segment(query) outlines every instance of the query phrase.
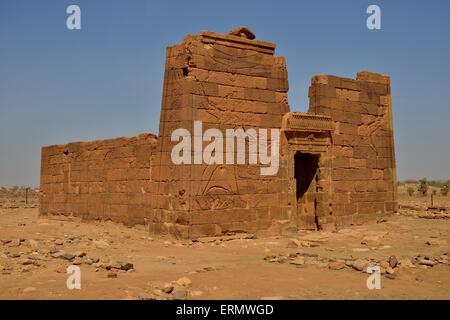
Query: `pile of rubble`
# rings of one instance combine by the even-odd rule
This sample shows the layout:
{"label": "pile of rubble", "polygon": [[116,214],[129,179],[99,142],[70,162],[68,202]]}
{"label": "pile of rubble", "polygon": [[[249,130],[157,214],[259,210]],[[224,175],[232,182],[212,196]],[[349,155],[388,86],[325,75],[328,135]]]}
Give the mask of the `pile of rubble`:
{"label": "pile of rubble", "polygon": [[399,214],[407,216],[411,216],[416,218],[431,219],[450,219],[450,208],[446,207],[423,207],[417,206],[401,205],[399,208]]}
{"label": "pile of rubble", "polygon": [[[66,273],[66,267],[69,265],[88,265],[94,267],[96,271],[104,270],[108,271],[108,277],[113,278],[117,277],[117,272],[134,272],[134,267],[133,263],[126,261],[112,261],[108,258],[101,258],[94,255],[88,255],[87,252],[81,250],[70,252],[63,249],[63,245],[71,244],[81,241],[76,237],[71,236],[65,239],[50,239],[46,240],[22,239],[4,239],[0,240],[0,244],[5,248],[0,255],[0,274],[6,275],[10,274],[14,271],[23,272],[30,272],[36,269],[46,267],[46,263],[53,260],[61,260],[65,262],[65,266],[61,266],[54,271],[60,273]],[[91,240],[92,244],[98,248],[108,244],[103,240]]]}
{"label": "pile of rubble", "polygon": [[193,297],[200,296],[204,294],[204,292],[200,291],[191,290],[192,281],[187,277],[182,277],[177,280],[162,285],[154,289],[152,292],[143,294],[138,296],[138,299],[143,300],[185,300]]}
{"label": "pile of rubble", "polygon": [[321,257],[317,254],[301,252],[273,255],[268,255],[263,259],[271,263],[288,263],[296,267],[316,266],[333,270],[350,269],[362,272],[366,272],[368,267],[373,266],[380,266],[380,273],[385,275],[390,278],[394,278],[400,268],[420,268],[424,269],[435,266],[438,264],[445,264],[450,266],[450,253],[445,253],[439,256],[418,255],[411,258],[391,256],[387,259],[383,260],[373,259],[361,259],[350,258],[340,259]]}

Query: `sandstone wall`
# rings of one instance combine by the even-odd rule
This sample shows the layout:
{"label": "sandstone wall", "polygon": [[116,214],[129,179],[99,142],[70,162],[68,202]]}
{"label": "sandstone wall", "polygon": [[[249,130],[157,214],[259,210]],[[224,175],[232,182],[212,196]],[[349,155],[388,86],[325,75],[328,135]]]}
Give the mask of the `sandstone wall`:
{"label": "sandstone wall", "polygon": [[[366,222],[397,210],[395,161],[390,86],[390,77],[361,71],[355,80],[326,75],[314,76],[309,90],[310,104],[309,113],[289,113],[288,82],[285,59],[274,55],[275,47],[273,43],[256,40],[250,30],[239,28],[227,35],[205,32],[187,37],[179,44],[167,48],[159,132],[158,138],[150,133],[134,137],[43,147],[42,152],[40,214],[71,214],[89,219],[109,219],[128,224],[147,223],[151,232],[185,238],[192,238],[239,232],[277,234],[305,229],[331,229],[335,226]],[[237,163],[236,152],[227,154],[225,141],[221,141],[224,164],[206,164],[202,151],[213,141],[200,141],[201,151],[195,152],[195,140],[209,129],[219,129],[224,138],[228,129],[258,129],[280,129],[279,166],[277,174],[261,175],[261,148],[251,151],[247,139],[244,164]],[[192,148],[190,158],[192,163],[174,164],[170,154],[179,141],[172,141],[172,133],[178,129],[187,130],[183,137],[190,140]],[[196,137],[194,123],[202,121],[202,128]],[[225,162],[228,155],[234,156],[234,164]],[[251,156],[256,156],[258,164],[248,163]],[[194,163],[197,156],[201,159],[201,163]]]}
{"label": "sandstone wall", "polygon": [[[281,159],[283,168],[286,168],[287,174],[280,191],[287,202],[282,203],[280,210],[287,210],[293,218],[287,227],[294,230],[309,230],[334,229],[334,218],[332,214],[331,180],[332,164],[332,141],[331,137],[334,130],[334,125],[330,117],[311,113],[293,112],[285,115],[283,119],[283,130],[281,147],[282,151]],[[306,156],[317,160],[317,167],[309,167],[299,161],[299,157]],[[305,190],[308,185],[306,192],[302,195],[301,189]]]}
{"label": "sandstone wall", "polygon": [[154,212],[149,218],[151,231],[171,234],[182,237],[192,237],[214,235],[230,232],[251,232],[268,229],[274,221],[285,219],[284,212],[280,210],[281,196],[280,191],[283,168],[274,176],[261,176],[259,165],[246,165],[213,164],[173,165],[170,156],[171,150],[176,143],[171,141],[171,134],[175,129],[184,128],[194,133],[193,123],[197,120],[203,121],[203,131],[212,128],[220,129],[224,135],[227,128],[280,128],[283,114],[289,111],[287,99],[288,82],[284,57],[274,56],[274,44],[260,41],[244,39],[237,36],[217,34],[210,32],[203,32],[198,35],[186,37],[181,44],[167,48],[163,97],[158,144],[158,155],[153,173],[158,185]]}
{"label": "sandstone wall", "polygon": [[156,136],[149,134],[142,134],[136,137],[87,142],[76,142],[63,145],[55,145],[42,148],[41,173],[41,185],[40,214],[45,215],[61,214],[78,216],[87,219],[111,220],[131,225],[139,223],[143,225],[146,212],[151,206],[153,189],[154,187],[151,181],[151,167],[157,140]]}
{"label": "sandstone wall", "polygon": [[327,75],[320,75],[313,78],[309,91],[310,103],[309,111],[316,114],[331,116],[335,124],[335,129],[332,135],[332,213],[337,225],[363,222],[375,219],[380,215],[391,213],[397,210],[396,185],[396,172],[393,133],[391,95],[389,77],[367,72],[359,72],[356,79],[341,78]]}

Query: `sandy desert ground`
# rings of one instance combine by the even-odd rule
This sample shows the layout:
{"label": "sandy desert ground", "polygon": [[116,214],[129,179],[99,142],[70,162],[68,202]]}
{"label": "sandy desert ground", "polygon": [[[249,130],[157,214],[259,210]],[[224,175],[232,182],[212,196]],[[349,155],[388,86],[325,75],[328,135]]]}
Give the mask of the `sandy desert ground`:
{"label": "sandy desert ground", "polygon": [[[348,227],[334,232],[304,232],[295,238],[280,237],[258,238],[251,235],[238,235],[185,241],[150,236],[143,227],[130,228],[110,222],[84,222],[74,218],[58,217],[50,219],[39,217],[37,208],[0,208],[0,299],[450,299],[450,214],[425,212],[428,197],[410,197],[400,192],[400,203],[403,208],[397,215],[374,224]],[[380,265],[381,269],[381,289],[369,290],[366,285],[368,274],[362,270],[370,264]],[[81,290],[68,290],[66,267],[74,264],[81,269]],[[449,206],[449,197],[437,197],[440,205]]]}

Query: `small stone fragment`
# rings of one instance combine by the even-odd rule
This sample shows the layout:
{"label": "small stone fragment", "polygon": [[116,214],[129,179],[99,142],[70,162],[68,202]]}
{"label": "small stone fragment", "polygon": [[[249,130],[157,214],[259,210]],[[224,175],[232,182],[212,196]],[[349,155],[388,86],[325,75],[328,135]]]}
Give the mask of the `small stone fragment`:
{"label": "small stone fragment", "polygon": [[418,260],[421,265],[427,266],[431,266],[431,267],[437,264],[438,263],[434,261],[426,258],[422,258]]}
{"label": "small stone fragment", "polygon": [[305,264],[305,259],[302,257],[298,257],[293,260],[289,262],[290,264],[294,265],[301,266]]}
{"label": "small stone fragment", "polygon": [[189,278],[185,277],[183,277],[179,279],[175,282],[179,285],[182,286],[188,286],[192,284],[192,282]]}
{"label": "small stone fragment", "polygon": [[165,293],[169,294],[174,290],[174,286],[170,284],[168,284],[161,290]]}
{"label": "small stone fragment", "polygon": [[395,268],[397,266],[398,262],[397,258],[394,256],[390,256],[388,262],[389,260],[389,264],[391,268]]}
{"label": "small stone fragment", "polygon": [[345,268],[346,265],[345,262],[337,261],[333,261],[335,262],[330,262],[328,265],[329,269],[334,270],[340,270],[344,268]]}
{"label": "small stone fragment", "polygon": [[176,300],[186,300],[186,299],[188,295],[188,291],[186,289],[182,288],[176,288],[173,292],[173,299]]}

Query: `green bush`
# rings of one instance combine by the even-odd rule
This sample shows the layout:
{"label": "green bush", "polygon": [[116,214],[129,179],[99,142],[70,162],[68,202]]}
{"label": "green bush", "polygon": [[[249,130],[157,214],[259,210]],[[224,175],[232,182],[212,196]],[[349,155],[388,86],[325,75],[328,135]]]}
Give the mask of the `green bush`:
{"label": "green bush", "polygon": [[428,189],[428,183],[426,178],[422,178],[424,179],[419,180],[419,184],[418,189],[419,194],[423,196],[427,195]]}

